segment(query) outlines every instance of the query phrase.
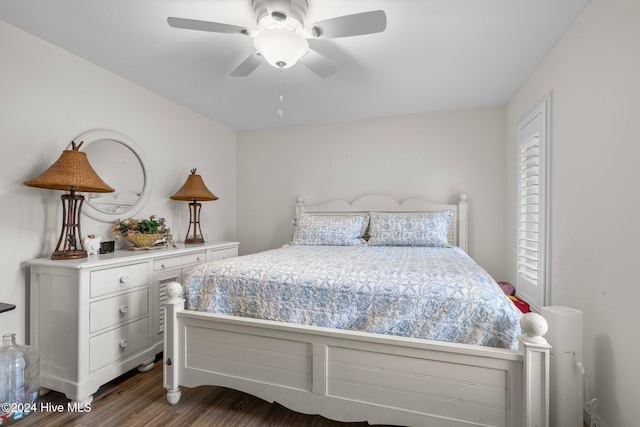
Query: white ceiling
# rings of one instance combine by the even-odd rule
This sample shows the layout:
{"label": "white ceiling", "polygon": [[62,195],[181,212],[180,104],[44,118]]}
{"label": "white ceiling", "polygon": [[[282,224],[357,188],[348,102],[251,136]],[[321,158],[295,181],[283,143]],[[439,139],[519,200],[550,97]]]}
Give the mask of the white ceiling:
{"label": "white ceiling", "polygon": [[[249,77],[230,77],[231,71],[254,51],[252,39],[240,35],[212,33],[171,28],[165,19],[170,16],[211,21],[256,28],[250,0],[0,0],[0,19],[238,131],[292,125],[341,121],[424,112],[502,105],[508,101],[591,0],[310,0],[305,26],[333,17],[375,10],[385,10],[387,17],[387,29],[381,33],[345,38],[310,41],[311,47],[331,60],[340,70],[324,80],[299,63],[283,72],[262,63]],[[285,103],[278,103],[281,85]],[[283,118],[278,117],[278,109],[283,109]]]}

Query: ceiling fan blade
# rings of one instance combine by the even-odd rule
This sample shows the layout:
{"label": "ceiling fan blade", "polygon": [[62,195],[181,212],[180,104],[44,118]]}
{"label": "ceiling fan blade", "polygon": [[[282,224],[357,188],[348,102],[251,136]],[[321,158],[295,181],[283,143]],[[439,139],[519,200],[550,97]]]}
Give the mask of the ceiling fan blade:
{"label": "ceiling fan blade", "polygon": [[248,57],[239,65],[236,68],[231,74],[231,76],[236,77],[245,77],[252,73],[263,61],[263,59],[259,53],[255,51],[255,53]]}
{"label": "ceiling fan blade", "polygon": [[384,31],[386,28],[386,15],[383,10],[374,11],[342,16],[319,22],[312,26],[316,30],[318,38],[336,38],[370,34]]}
{"label": "ceiling fan blade", "polygon": [[300,58],[299,62],[303,63],[306,66],[312,71],[321,77],[325,78],[331,76],[337,72],[337,67],[328,59],[314,50],[310,49],[307,54]]}
{"label": "ceiling fan blade", "polygon": [[205,21],[172,17],[170,17],[166,20],[171,27],[183,29],[204,31],[220,33],[237,34],[248,34],[248,30],[246,28],[238,26],[220,23]]}

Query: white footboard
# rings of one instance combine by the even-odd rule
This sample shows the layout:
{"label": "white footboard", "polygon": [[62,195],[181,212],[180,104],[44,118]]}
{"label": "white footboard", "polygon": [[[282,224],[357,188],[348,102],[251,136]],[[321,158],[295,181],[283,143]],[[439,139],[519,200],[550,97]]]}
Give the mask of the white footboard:
{"label": "white footboard", "polygon": [[367,421],[372,424],[451,426],[481,426],[546,427],[548,423],[548,380],[549,346],[543,337],[547,324],[541,316],[533,314],[524,316],[523,328],[527,333],[521,340],[523,350],[519,352],[478,346],[463,345],[304,326],[188,311],[184,309],[180,284],[173,283],[168,286],[169,299],[165,305],[164,385],[170,403],[177,404],[180,397],[179,387],[207,385],[224,386],[245,392],[271,402],[275,401],[295,411],[321,415],[338,421]]}

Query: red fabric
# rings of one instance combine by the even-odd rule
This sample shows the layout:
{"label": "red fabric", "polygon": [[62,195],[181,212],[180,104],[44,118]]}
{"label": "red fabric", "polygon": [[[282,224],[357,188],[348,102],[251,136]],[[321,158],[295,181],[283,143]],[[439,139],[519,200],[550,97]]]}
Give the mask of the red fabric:
{"label": "red fabric", "polygon": [[530,312],[530,305],[526,302],[516,297],[512,297],[516,299],[512,299],[513,302],[516,306],[522,313],[526,313]]}
{"label": "red fabric", "polygon": [[522,313],[526,313],[530,312],[530,305],[524,301],[515,296],[515,288],[510,283],[506,282],[498,282],[498,285],[501,287],[505,294],[507,294],[509,298],[516,306]]}

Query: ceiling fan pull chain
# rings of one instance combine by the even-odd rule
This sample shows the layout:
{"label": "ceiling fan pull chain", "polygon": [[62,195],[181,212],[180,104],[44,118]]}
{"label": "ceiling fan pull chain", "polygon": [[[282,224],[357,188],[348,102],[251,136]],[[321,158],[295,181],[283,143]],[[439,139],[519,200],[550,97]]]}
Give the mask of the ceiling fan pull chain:
{"label": "ceiling fan pull chain", "polygon": [[282,70],[280,70],[280,78],[279,97],[279,102],[282,103],[284,102],[283,89],[283,83]]}
{"label": "ceiling fan pull chain", "polygon": [[[279,102],[280,104],[284,103],[283,86],[282,70],[280,70],[280,78],[279,97]],[[278,116],[281,118],[283,118],[283,112],[281,108],[279,108],[278,111]]]}

